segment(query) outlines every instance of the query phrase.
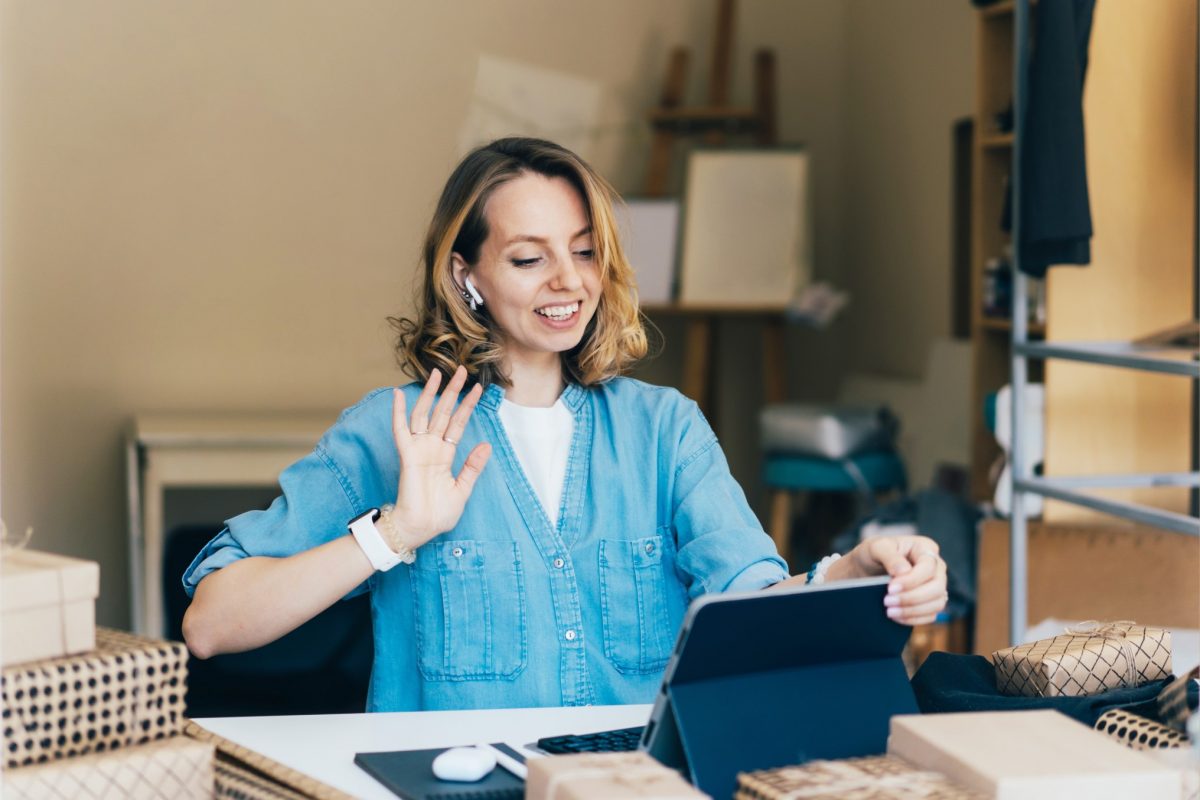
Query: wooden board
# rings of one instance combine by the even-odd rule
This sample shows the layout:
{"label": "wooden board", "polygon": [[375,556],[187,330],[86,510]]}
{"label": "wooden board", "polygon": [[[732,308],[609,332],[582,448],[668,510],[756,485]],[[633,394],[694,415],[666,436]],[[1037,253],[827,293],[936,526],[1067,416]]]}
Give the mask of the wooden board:
{"label": "wooden board", "polygon": [[[1029,530],[1029,625],[1051,617],[1072,620],[1095,619],[1106,620],[1129,619],[1142,623],[1185,628],[1200,628],[1200,539],[1149,528],[1114,524],[1108,526],[1030,523]],[[1008,644],[1009,596],[1009,541],[1007,520],[987,520],[981,525],[975,641],[975,652],[986,656]]]}
{"label": "wooden board", "polygon": [[[1097,3],[1084,100],[1088,174],[1094,230],[1091,265],[1085,268],[1057,267],[1051,270],[1048,289],[1048,339],[1057,340],[1133,339],[1191,318],[1196,287],[1195,261],[1196,87],[1196,0],[1158,0],[1152,3]],[[1047,364],[1046,472],[1053,475],[1186,471],[1190,468],[1190,443],[1196,435],[1188,380],[1057,361]],[[1146,490],[1107,493],[1107,497],[1138,501],[1182,512],[1187,508],[1187,493]],[[1047,521],[1098,520],[1096,513],[1051,502],[1046,511]]]}

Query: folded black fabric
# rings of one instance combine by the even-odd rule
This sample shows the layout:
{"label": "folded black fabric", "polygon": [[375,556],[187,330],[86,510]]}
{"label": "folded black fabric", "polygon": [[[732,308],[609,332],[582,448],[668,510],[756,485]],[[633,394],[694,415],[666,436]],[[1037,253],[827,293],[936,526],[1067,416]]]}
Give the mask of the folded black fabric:
{"label": "folded black fabric", "polygon": [[1134,688],[1117,689],[1086,697],[1013,697],[1000,694],[996,687],[994,668],[989,660],[981,656],[933,652],[911,680],[918,705],[922,713],[1005,711],[1053,708],[1091,727],[1102,714],[1111,709],[1121,709],[1159,722],[1156,699],[1158,694],[1171,679],[1156,681]]}

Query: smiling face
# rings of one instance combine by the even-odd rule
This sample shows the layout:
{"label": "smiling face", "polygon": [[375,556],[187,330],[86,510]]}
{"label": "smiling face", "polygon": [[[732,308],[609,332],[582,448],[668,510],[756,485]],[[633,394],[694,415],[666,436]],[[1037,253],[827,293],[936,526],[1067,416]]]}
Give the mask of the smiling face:
{"label": "smiling face", "polygon": [[602,291],[600,269],[593,254],[591,225],[587,209],[579,192],[566,179],[526,172],[496,188],[484,207],[488,230],[475,265],[467,264],[460,254],[453,255],[454,282],[461,287],[468,276],[484,300],[484,306],[502,335],[506,373],[561,366],[561,354],[579,345],[597,308]]}

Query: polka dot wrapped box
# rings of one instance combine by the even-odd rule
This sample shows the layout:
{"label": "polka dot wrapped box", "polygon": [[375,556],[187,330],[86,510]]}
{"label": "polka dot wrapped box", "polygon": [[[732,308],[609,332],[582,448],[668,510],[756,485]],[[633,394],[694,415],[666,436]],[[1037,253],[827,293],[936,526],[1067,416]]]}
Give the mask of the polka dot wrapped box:
{"label": "polka dot wrapped box", "polygon": [[5,768],[14,768],[144,743],[181,733],[185,724],[185,697],[188,654],[184,645],[97,627],[95,649],[86,653],[31,662],[4,668],[0,682],[0,702],[3,718]]}
{"label": "polka dot wrapped box", "polygon": [[1134,750],[1148,750],[1181,748],[1188,745],[1187,735],[1167,726],[1121,709],[1111,709],[1100,716],[1094,726],[1096,730]]}
{"label": "polka dot wrapped box", "polygon": [[1061,635],[996,651],[992,656],[998,692],[1011,696],[1050,697],[1061,696],[1078,697],[1094,695],[1112,689],[1138,686],[1170,676],[1172,669],[1170,631],[1161,628],[1137,625],[1127,621],[1104,623],[1090,621],[1069,628]]}

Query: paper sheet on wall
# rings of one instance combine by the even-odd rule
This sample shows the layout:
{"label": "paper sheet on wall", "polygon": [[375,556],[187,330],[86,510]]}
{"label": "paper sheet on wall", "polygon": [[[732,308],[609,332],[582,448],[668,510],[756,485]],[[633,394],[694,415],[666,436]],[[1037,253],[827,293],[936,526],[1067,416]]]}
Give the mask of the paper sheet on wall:
{"label": "paper sheet on wall", "polygon": [[464,153],[474,147],[504,136],[527,135],[553,140],[588,160],[592,134],[597,125],[602,92],[600,83],[572,75],[486,54],[479,57],[475,85],[469,110],[459,137],[460,150]]}

